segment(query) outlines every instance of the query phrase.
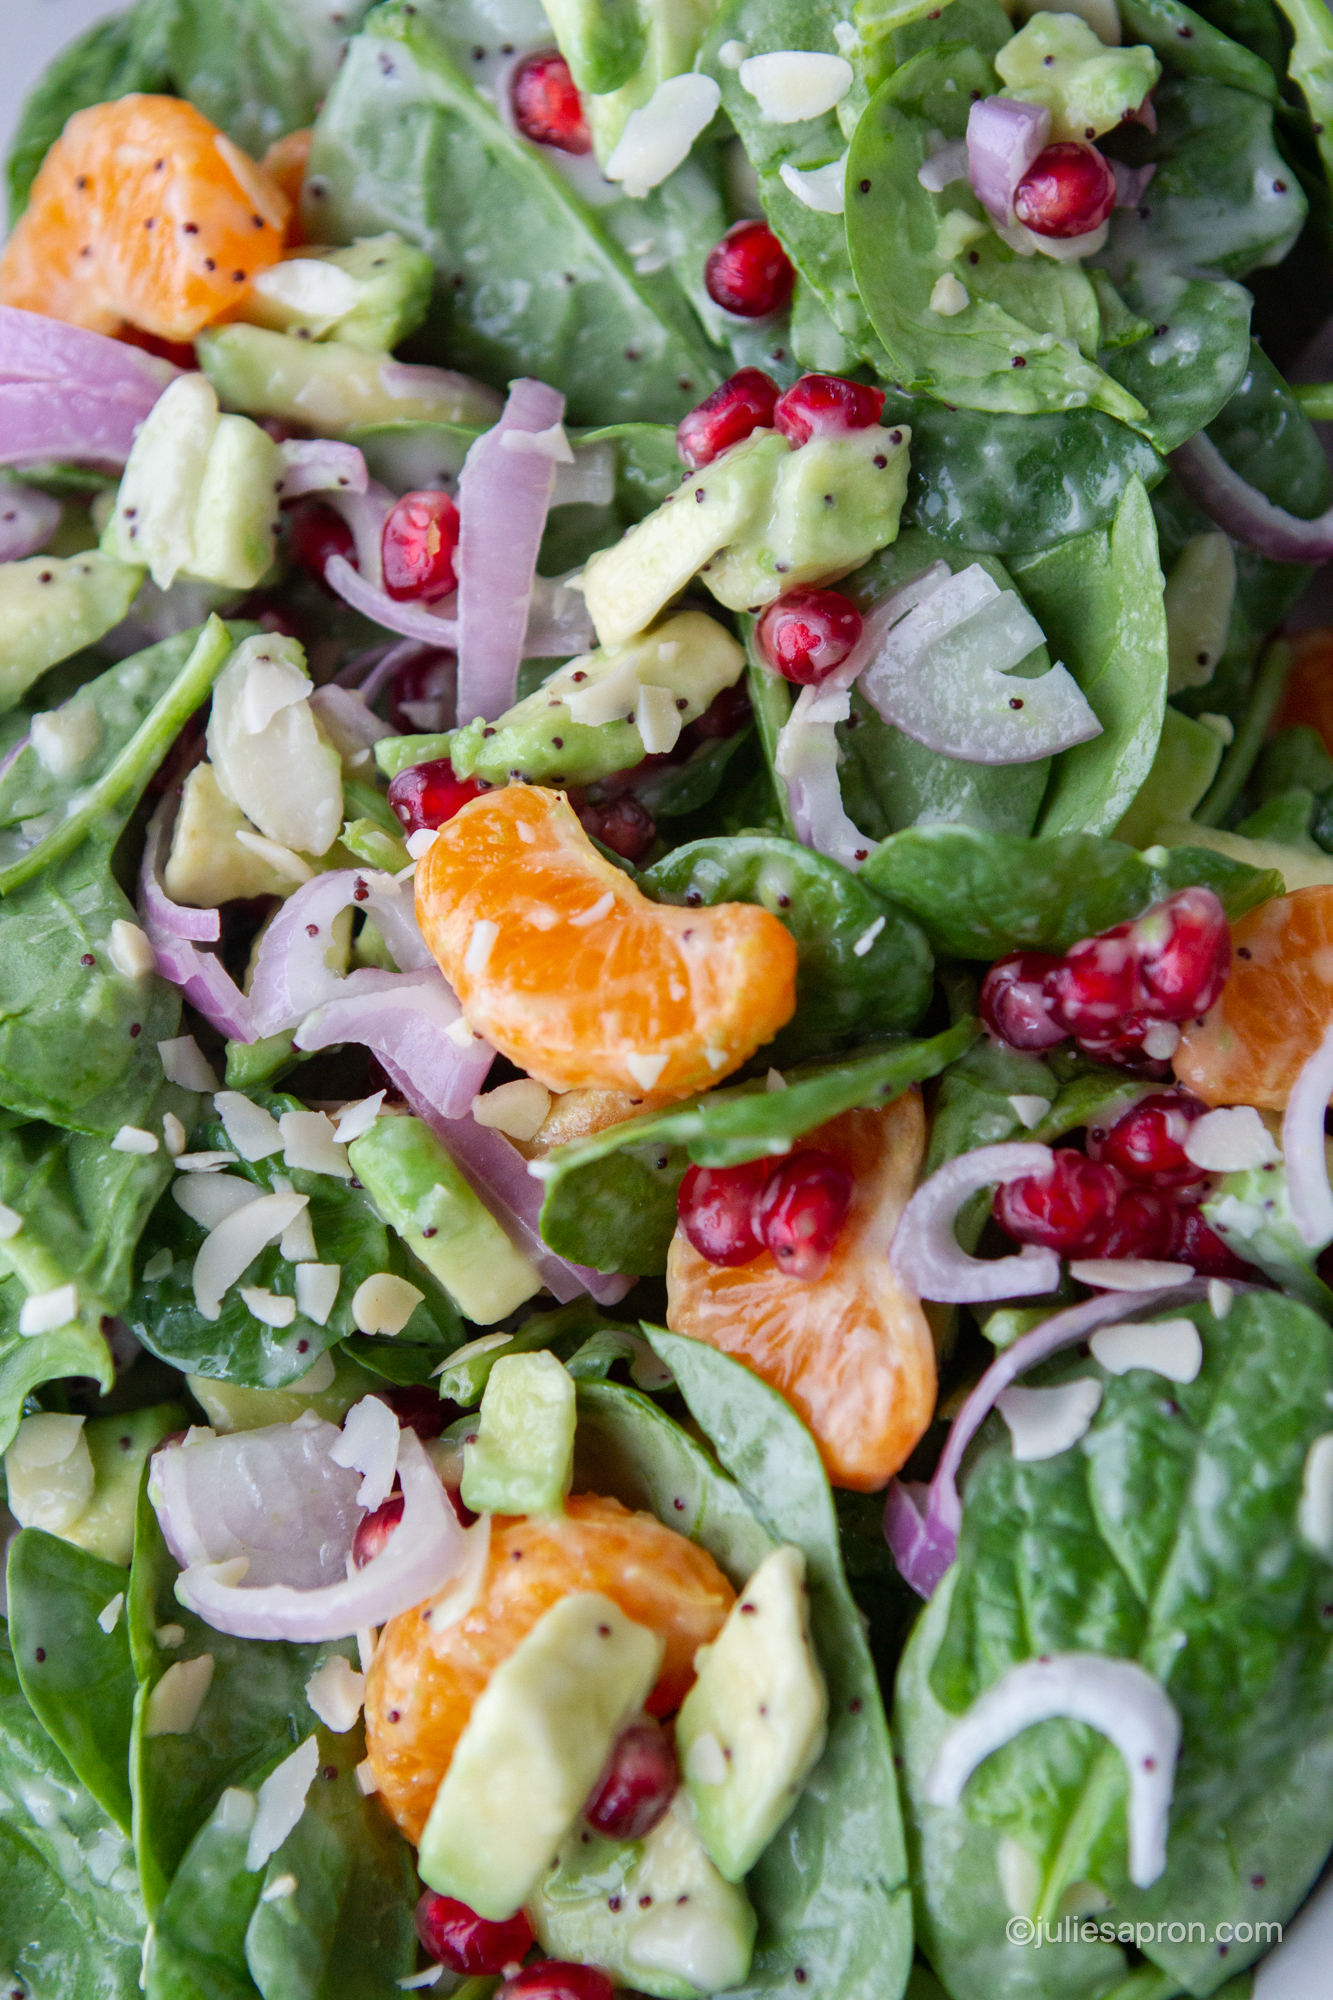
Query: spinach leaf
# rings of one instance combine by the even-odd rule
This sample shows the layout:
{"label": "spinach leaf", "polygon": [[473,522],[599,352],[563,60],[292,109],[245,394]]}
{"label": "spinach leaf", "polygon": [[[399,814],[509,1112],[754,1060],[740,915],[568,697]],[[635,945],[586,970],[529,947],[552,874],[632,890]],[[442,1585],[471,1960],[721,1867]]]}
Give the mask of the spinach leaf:
{"label": "spinach leaf", "polygon": [[1333,476],[1316,431],[1292,391],[1257,342],[1252,342],[1246,373],[1221,412],[1208,427],[1208,433],[1230,466],[1269,499],[1305,519],[1323,513],[1333,495]]}
{"label": "spinach leaf", "polygon": [[74,111],[135,91],[159,93],[170,88],[165,46],[156,15],[140,5],[123,15],[97,23],[63,49],[45,68],[22,108],[7,164],[11,224],[27,204],[31,184],[47,152]]}
{"label": "spinach leaf", "polygon": [[1179,275],[1163,263],[1145,260],[1131,270],[1106,258],[1127,305],[1153,322],[1154,335],[1103,355],[1105,370],[1140,400],[1148,413],[1139,426],[1158,452],[1167,454],[1213,420],[1243,376],[1248,352],[1252,301],[1245,288],[1229,280]]}
{"label": "spinach leaf", "polygon": [[1120,0],[1120,14],[1130,41],[1151,46],[1167,65],[1189,76],[1207,78],[1239,90],[1245,90],[1273,105],[1278,99],[1277,78],[1267,62],[1179,0]]}
{"label": "spinach leaf", "polygon": [[[1169,1385],[1145,1369],[1103,1378],[1103,1401],[1081,1445],[1049,1460],[1020,1464],[1002,1444],[978,1461],[967,1488],[955,1588],[929,1682],[936,1698],[956,1714],[1017,1661],[1043,1653],[1088,1650],[1136,1659],[1165,1686],[1183,1722],[1165,1871],[1149,1889],[1134,1889],[1125,1875],[1124,1775],[1118,1755],[1084,1726],[1057,1721],[1020,1735],[980,1767],[959,1810],[967,1821],[1021,1842],[1042,1873],[1036,1915],[1049,1917],[1071,1880],[1089,1880],[1103,1888],[1121,1919],[1198,1918],[1204,1929],[1182,1943],[1154,1936],[1145,1953],[1197,1995],[1209,1994],[1263,1947],[1238,1940],[1223,1958],[1211,1936],[1222,1917],[1283,1921],[1299,1903],[1333,1842],[1333,1801],[1312,1798],[1307,1755],[1327,1770],[1329,1689],[1333,1689],[1328,1562],[1305,1545],[1297,1525],[1307,1450],[1325,1426],[1333,1381],[1333,1332],[1314,1312],[1273,1292],[1239,1297],[1221,1322],[1201,1307],[1190,1309],[1203,1337],[1204,1365],[1194,1383]],[[1304,1810],[1293,1822],[1277,1805],[1294,1790]],[[909,1776],[911,1809],[920,1826],[930,1819]],[[1096,1367],[1078,1360],[1054,1371],[1061,1380]]]}
{"label": "spinach leaf", "polygon": [[1295,39],[1288,60],[1289,75],[1304,97],[1327,181],[1333,188],[1333,23],[1320,0],[1276,0]]}
{"label": "spinach leaf", "polygon": [[332,9],[305,1],[277,7],[268,0],[169,0],[167,55],[176,94],[188,98],[248,152],[259,157],[275,139],[289,131],[310,125],[338,69],[348,34],[356,30],[371,0],[342,0]]}
{"label": "spinach leaf", "polygon": [[829,1688],[828,1744],[794,1811],[746,1881],[760,1921],[754,1968],[742,1995],[787,1990],[799,1966],[801,1991],[833,2000],[893,2000],[906,1983],[912,1952],[911,1915],[892,1752],[873,1666],[857,1608],[842,1568],[837,1514],[814,1442],[780,1397],[743,1366],[702,1344],[652,1328],[652,1344],[670,1367],[693,1416],[772,1538],[799,1546],[805,1555],[813,1636]]}
{"label": "spinach leaf", "polygon": [[1058,1088],[1053,1072],[1042,1059],[982,1037],[943,1073],[936,1097],[924,1173],[928,1175],[961,1153],[1028,1133],[1010,1099],[1011,1095],[1034,1096],[1053,1104]]}
{"label": "spinach leaf", "polygon": [[[245,1935],[265,1881],[264,1873],[245,1869],[248,1830],[239,1830],[228,1806],[218,1805],[196,1834],[178,1867],[156,1916],[144,1969],[144,1990],[148,2000],[256,2000],[257,1990],[249,1976],[245,1958]],[[263,1768],[250,1774],[250,1783],[262,1782]]]}
{"label": "spinach leaf", "polygon": [[1007,951],[1024,948],[1062,952],[1081,939],[1128,919],[1190,883],[1204,884],[1216,892],[1233,920],[1280,890],[1275,872],[1254,869],[1202,848],[1153,849],[1144,855],[1118,842],[1080,833],[1029,840],[946,826],[908,828],[885,841],[867,861],[860,877],[915,915],[938,953],[990,962]]}
{"label": "spinach leaf", "polygon": [[840,1061],[791,1072],[784,1091],[767,1091],[761,1081],[711,1092],[666,1110],[650,1113],[554,1150],[537,1165],[546,1191],[540,1223],[544,1240],[561,1254],[597,1268],[655,1274],[663,1272],[675,1223],[677,1189],[689,1164],[730,1165],[788,1149],[792,1141],[850,1108],[893,1099],[912,1083],[937,1073],[976,1038],[978,1023],[968,1020],[928,1040],[879,1044]]}
{"label": "spinach leaf", "polygon": [[797,942],[797,1014],[763,1052],[778,1067],[828,1053],[846,1043],[910,1029],[922,1015],[931,995],[932,958],[920,929],[841,866],[797,844],[773,836],[756,834],[700,840],[675,850],[640,876],[640,887],[657,901],[689,906],[738,901],[758,904],[777,916]]}
{"label": "spinach leaf", "polygon": [[[140,1277],[124,1316],[148,1350],[189,1373],[220,1378],[252,1388],[277,1388],[300,1379],[332,1345],[357,1333],[351,1304],[359,1284],[379,1271],[397,1271],[426,1295],[397,1339],[402,1346],[432,1350],[432,1364],[442,1350],[457,1344],[461,1323],[450,1299],[381,1219],[367,1191],[331,1176],[286,1166],[281,1153],[256,1162],[237,1161],[229,1173],[271,1193],[278,1179],[309,1199],[308,1213],[320,1261],[342,1267],[338,1296],[323,1327],[300,1311],[285,1328],[268,1327],[249,1312],[236,1286],[224,1298],[218,1319],[210,1322],[197,1310],[192,1280],[193,1262],[207,1232],[166,1193],[147,1222],[136,1261]],[[285,1259],[276,1243],[262,1252],[247,1275],[248,1281],[280,1296],[295,1297],[297,1265]],[[304,1108],[298,1099],[281,1093],[255,1092],[252,1098],[275,1117]],[[201,1151],[228,1147],[222,1122],[209,1120],[194,1137]],[[145,1264],[163,1248],[172,1254],[171,1268],[152,1280],[142,1276]]]}
{"label": "spinach leaf", "polygon": [[23,1414],[26,1396],[48,1381],[75,1376],[94,1379],[104,1393],[111,1390],[116,1379],[112,1355],[100,1330],[100,1315],[84,1310],[65,1327],[32,1338],[19,1334],[19,1313],[26,1294],[20,1280],[11,1276],[0,1278],[0,1448],[8,1449]]}
{"label": "spinach leaf", "polygon": [[306,191],[317,195],[322,234],[337,242],[391,228],[430,253],[438,274],[435,306],[423,337],[431,355],[500,383],[519,373],[540,377],[565,393],[571,422],[675,420],[715,384],[720,374],[717,357],[669,271],[641,274],[600,213],[577,198],[564,174],[503,124],[456,67],[445,42],[411,4],[379,6],[355,40],[317,120]]}
{"label": "spinach leaf", "polygon": [[1168,676],[1167,633],[1155,522],[1148,496],[1138,481],[1129,482],[1110,528],[1075,537],[1043,553],[1010,559],[1018,585],[1046,633],[1050,647],[1075,678],[1104,727],[1099,736],[1062,753],[1055,762],[1050,789],[1040,823],[1042,834],[1112,833],[1150,771],[1160,736]]}
{"label": "spinach leaf", "polygon": [[5,1891],[0,1900],[0,1962],[33,1995],[78,1995],[80,2000],[137,2000],[144,1920],[130,1845],[78,1780],[27,1704],[17,1676],[7,1636],[0,1631],[0,1787],[9,1805],[0,1824],[0,1862]]}

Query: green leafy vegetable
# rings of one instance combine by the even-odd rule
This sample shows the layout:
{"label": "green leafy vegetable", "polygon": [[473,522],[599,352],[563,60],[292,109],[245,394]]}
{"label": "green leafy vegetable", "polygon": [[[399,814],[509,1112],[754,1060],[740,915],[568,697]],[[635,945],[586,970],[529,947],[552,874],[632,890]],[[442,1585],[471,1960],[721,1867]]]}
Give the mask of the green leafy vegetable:
{"label": "green leafy vegetable", "polygon": [[[258,1991],[249,1976],[245,1958],[245,1934],[264,1885],[264,1873],[245,1869],[248,1830],[237,1827],[230,1805],[218,1805],[194,1836],[158,1910],[144,1968],[144,1990],[148,2000],[255,2000]],[[248,1775],[253,1785],[266,1774],[262,1768]]]}
{"label": "green leafy vegetable", "polygon": [[1305,99],[1327,179],[1333,187],[1333,23],[1320,0],[1276,0],[1295,37],[1289,56],[1289,74]]}
{"label": "green leafy vegetable", "polygon": [[1247,91],[1271,104],[1278,100],[1277,80],[1269,64],[1179,0],[1119,0],[1119,9],[1128,40],[1149,45],[1170,67],[1192,76],[1208,78],[1227,86]]}
{"label": "green leafy vegetable", "polygon": [[100,21],[63,49],[45,69],[23,106],[7,164],[11,222],[15,221],[27,202],[31,184],[44,157],[74,111],[135,91],[157,93],[170,88],[165,42],[156,19],[149,21],[142,6],[112,19]]}

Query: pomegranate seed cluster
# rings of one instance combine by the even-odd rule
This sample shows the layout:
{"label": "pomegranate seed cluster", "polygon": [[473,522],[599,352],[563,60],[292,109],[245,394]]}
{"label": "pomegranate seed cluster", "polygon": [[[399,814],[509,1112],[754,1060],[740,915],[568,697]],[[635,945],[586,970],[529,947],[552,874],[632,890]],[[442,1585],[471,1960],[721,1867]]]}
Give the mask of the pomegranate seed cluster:
{"label": "pomegranate seed cluster", "polygon": [[767,1250],[784,1274],[810,1283],[824,1274],[850,1206],[855,1184],[849,1171],[829,1154],[817,1148],[805,1148],[775,1163],[765,1159],[730,1168],[691,1167],[678,1193],[678,1216],[682,1233],[701,1256],[715,1265],[738,1266],[750,1263]]}

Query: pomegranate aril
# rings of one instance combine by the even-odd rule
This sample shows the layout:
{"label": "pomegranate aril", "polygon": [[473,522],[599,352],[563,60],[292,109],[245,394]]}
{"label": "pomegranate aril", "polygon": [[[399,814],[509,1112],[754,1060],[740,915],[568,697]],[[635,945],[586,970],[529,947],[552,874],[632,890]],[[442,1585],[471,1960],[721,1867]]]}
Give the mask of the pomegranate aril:
{"label": "pomegranate aril", "polygon": [[656,840],[656,824],[647,808],[630,793],[623,793],[608,801],[598,804],[584,804],[578,811],[579,820],[586,831],[615,853],[635,864],[642,860]]}
{"label": "pomegranate aril", "polygon": [[465,1975],[494,1975],[521,1962],[535,1941],[531,1924],[523,1911],[504,1921],[491,1921],[480,1916],[461,1901],[427,1890],[418,1901],[415,1913],[416,1932],[426,1954],[452,1972]]}
{"label": "pomegranate aril", "polygon": [[396,601],[436,601],[456,589],[455,554],[459,536],[460,515],[457,506],[447,493],[424,489],[408,493],[397,501],[385,520],[381,536],[381,554],[385,593]]}
{"label": "pomegranate aril", "polygon": [[1134,927],[1147,1012],[1159,1019],[1178,1023],[1206,1013],[1220,995],[1229,973],[1231,960],[1230,934],[1224,909],[1216,895],[1205,887],[1190,887],[1177,893],[1140,918]]}
{"label": "pomegranate aril", "polygon": [[687,731],[693,741],[728,739],[751,721],[753,713],[744,676],[731,686],[722,690],[705,711],[693,724],[687,725]]}
{"label": "pomegranate aril", "polygon": [[393,1409],[401,1429],[412,1429],[421,1440],[428,1440],[439,1436],[445,1427],[463,1414],[456,1404],[442,1398],[428,1385],[409,1384],[384,1388],[380,1393],[381,1398]]}
{"label": "pomegranate aril", "polygon": [[761,1160],[730,1168],[690,1167],[681,1184],[677,1199],[678,1221],[683,1234],[700,1255],[712,1264],[737,1267],[758,1258],[764,1246],[755,1228],[755,1206],[769,1173],[770,1161]]}
{"label": "pomegranate aril", "polygon": [[352,1546],[352,1561],[357,1570],[362,1568],[381,1553],[401,1519],[404,1511],[404,1495],[400,1492],[392,1494],[374,1511],[363,1518],[356,1529]]}
{"label": "pomegranate aril", "polygon": [[779,394],[777,384],[758,368],[742,368],[681,420],[676,432],[677,452],[684,464],[694,470],[707,465],[726,450],[750,436],[756,429],[772,427]]}
{"label": "pomegranate aril", "polygon": [[548,1960],[527,1966],[498,1990],[494,2000],[614,2000],[615,1989],[608,1976],[597,1968],[561,1961]]}
{"label": "pomegranate aril", "polygon": [[423,829],[433,830],[443,825],[484,789],[476,779],[457,779],[448,758],[409,767],[396,775],[388,787],[388,803],[409,835]]}
{"label": "pomegranate aril", "polygon": [[286,546],[290,558],[330,595],[334,595],[324,581],[325,566],[332,555],[341,555],[356,568],[355,543],[351,528],[334,509],[316,500],[301,500],[286,515]]}
{"label": "pomegranate aril", "polygon": [[854,1187],[853,1177],[846,1167],[822,1150],[810,1148],[793,1154],[770,1169],[755,1208],[755,1230],[763,1244],[784,1274],[809,1283],[823,1275],[851,1203]]}
{"label": "pomegranate aril", "polygon": [[1185,1155],[1184,1144],[1190,1126],[1208,1107],[1181,1091],[1156,1092],[1139,1100],[1099,1138],[1095,1131],[1089,1134],[1089,1154],[1115,1167],[1129,1180],[1163,1188],[1184,1186],[1204,1180],[1205,1176]]}
{"label": "pomegranate aril", "polygon": [[629,1840],[643,1839],[663,1818],[680,1783],[680,1771],[673,1737],[654,1722],[631,1724],[616,1740],[606,1766],[584,1809],[584,1817],[594,1830],[610,1838]]}
{"label": "pomegranate aril", "polygon": [[1080,142],[1062,141],[1046,146],[1017,185],[1013,204],[1018,220],[1035,233],[1055,239],[1066,239],[1095,231],[1111,215],[1116,203],[1116,182],[1108,160],[1094,147]]}
{"label": "pomegranate aril", "polygon": [[833,435],[878,424],[887,392],[834,375],[809,374],[800,378],[777,402],[772,422],[795,447],[805,444],[811,436]]}
{"label": "pomegranate aril", "polygon": [[1210,1226],[1197,1205],[1184,1203],[1177,1209],[1170,1256],[1175,1261],[1192,1266],[1197,1276],[1255,1281],[1260,1279],[1254,1267],[1244,1262]]}
{"label": "pomegranate aril", "polygon": [[844,595],[832,590],[803,588],[790,591],[767,608],[759,622],[755,638],[768,666],[791,682],[803,685],[817,684],[845,661],[861,638],[863,621],[859,610]]}
{"label": "pomegranate aril", "polygon": [[[435,733],[445,724],[452,711],[452,699],[456,685],[456,665],[454,655],[424,647],[418,655],[407,660],[393,672],[389,689],[389,716],[394,727],[402,734]],[[444,707],[446,700],[451,704],[447,712]]]}
{"label": "pomegranate aril", "polygon": [[791,300],[795,276],[794,268],[770,226],[762,220],[744,220],[731,227],[707,257],[704,276],[705,288],[713,302],[728,312],[746,318],[763,318],[783,309]]}
{"label": "pomegranate aril", "polygon": [[1107,1229],[1085,1255],[1107,1259],[1164,1259],[1170,1254],[1175,1222],[1173,1205],[1169,1193],[1141,1186],[1131,1188],[1121,1194]]}
{"label": "pomegranate aril", "polygon": [[1222,991],[1230,966],[1230,938],[1224,910],[1214,893],[1205,888],[1185,888],[1137,918],[1074,945],[1047,979],[1053,1017],[1086,1048],[1116,1062],[1142,1059],[1142,1040],[1154,1023],[1177,1023],[1205,1013]]}
{"label": "pomegranate aril", "polygon": [[1124,1185],[1112,1168],[1090,1160],[1070,1147],[1055,1149],[1049,1175],[1024,1176],[998,1189],[994,1204],[995,1220],[1014,1241],[1051,1248],[1067,1256],[1094,1255],[1110,1226]]}
{"label": "pomegranate aril", "polygon": [[549,145],[570,154],[585,155],[592,150],[592,139],[582,102],[565,58],[556,50],[533,53],[516,66],[511,83],[511,97],[515,121],[523,135],[535,143]]}
{"label": "pomegranate aril", "polygon": [[1009,954],[990,967],[980,991],[979,1010],[987,1029],[997,1039],[1015,1048],[1026,1050],[1050,1048],[1068,1039],[1067,1030],[1053,1019],[1046,981],[1063,962],[1052,954],[1036,951],[1020,951]]}

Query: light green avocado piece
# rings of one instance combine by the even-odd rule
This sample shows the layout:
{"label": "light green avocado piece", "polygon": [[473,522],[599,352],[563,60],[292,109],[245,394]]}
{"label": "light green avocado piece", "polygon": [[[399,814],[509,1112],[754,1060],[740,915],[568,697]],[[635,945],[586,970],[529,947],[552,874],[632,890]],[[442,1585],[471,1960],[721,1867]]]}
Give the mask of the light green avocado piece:
{"label": "light green avocado piece", "polygon": [[256,326],[236,323],[201,333],[195,342],[199,363],[224,405],[256,417],[276,417],[301,424],[322,435],[339,436],[357,426],[395,421],[438,422],[486,427],[494,423],[502,407],[498,395],[468,378],[441,370],[406,370],[389,353],[373,354],[342,340],[306,341]]}
{"label": "light green avocado piece", "polygon": [[797,585],[836,580],[896,539],[908,481],[910,430],[874,426],[830,436],[813,437],[779,464],[763,513],[713,559],[701,578],[715,597],[732,610],[758,609]]}
{"label": "light green avocado piece", "polygon": [[760,430],[688,477],[659,507],[627,531],[618,543],[593,555],[585,565],[583,587],[586,604],[602,646],[618,646],[643,631],[715,554],[738,536],[762,510],[781,462],[792,453],[786,438],[774,430]]}
{"label": "light green avocado piece", "polygon": [[349,1149],[349,1162],[382,1216],[447,1291],[466,1318],[481,1326],[502,1319],[542,1288],[542,1278],[472,1188],[448,1152],[423,1121],[412,1117],[380,1117]]}
{"label": "light green avocado piece", "polygon": [[[704,713],[717,694],[740,678],[745,662],[741,647],[714,619],[693,610],[679,614],[629,642],[566,662],[532,694],[489,725],[479,719],[452,735],[447,752],[459,777],[478,776],[493,784],[504,784],[515,772],[536,783],[583,785],[639,763],[650,749],[670,749],[681,728]],[[667,691],[669,725],[655,733],[640,704],[645,686]]]}
{"label": "light green avocado piece", "polygon": [[708,1858],[681,1793],[668,1812],[642,1842],[601,1839],[580,1823],[570,1834],[527,1909],[542,1949],[552,1958],[598,1965],[616,1982],[661,2000],[700,2000],[742,1984],[749,1973],[757,1920],[744,1888],[725,1881]]}
{"label": "light green avocado piece", "polygon": [[794,1808],[803,1784],[824,1748],[828,1693],[810,1641],[803,1553],[787,1544],[764,1559],[737,1600],[717,1640],[696,1653],[697,1678],[679,1713],[675,1731],[687,1788],[702,1841],[726,1880],[737,1883],[746,1875]]}
{"label": "light green avocado piece", "polygon": [[581,92],[603,95],[617,90],[634,76],[647,52],[647,33],[638,0],[548,0],[547,13],[558,45]]}
{"label": "light green avocado piece", "polygon": [[627,1619],[612,1601],[599,1593],[577,1593],[558,1600],[492,1674],[472,1710],[435,1799],[420,1845],[417,1868],[427,1887],[460,1900],[489,1920],[505,1921],[527,1902],[580,1812],[623,1726],[640,1710],[656,1679],[665,1646],[660,1635]]}
{"label": "light green avocado piece", "polygon": [[383,1380],[347,1357],[341,1348],[335,1348],[317,1362],[306,1379],[324,1380],[324,1387],[304,1389],[297,1384],[278,1390],[252,1388],[220,1379],[191,1375],[186,1378],[191,1392],[203,1409],[211,1427],[219,1433],[243,1432],[281,1423],[292,1423],[308,1411],[318,1418],[340,1425],[348,1410],[365,1395],[383,1391]]}
{"label": "light green avocado piece", "polygon": [[1216,731],[1169,705],[1164,709],[1162,732],[1149,774],[1116,829],[1112,838],[1141,849],[1151,845],[1160,821],[1172,814],[1186,819],[1203,799],[1216,775],[1224,746]]}
{"label": "light green avocado piece", "polygon": [[142,583],[144,570],[94,550],[63,558],[41,555],[0,564],[0,713],[12,708],[26,691],[49,667],[94,643],[125,617]]}
{"label": "light green avocado piece", "polygon": [[133,1550],[135,1521],[142,1475],[147,1458],[164,1437],[188,1424],[188,1415],[181,1405],[168,1403],[115,1416],[95,1418],[85,1424],[83,1433],[92,1461],[94,1477],[93,1496],[81,1515],[63,1532],[62,1538],[109,1562],[128,1568]]}
{"label": "light green avocado piece", "polygon": [[648,103],[657,87],[663,82],[692,69],[702,41],[718,11],[718,0],[655,0],[641,8],[647,32],[645,52],[637,70],[619,88],[589,97],[587,108],[596,156],[605,165],[616,145],[632,112]]}
{"label": "light green avocado piece", "polygon": [[381,357],[418,328],[426,313],[434,278],[430,256],[390,231],[340,249],[306,248],[268,268],[255,280],[242,313],[243,322],[321,342],[331,337]]}
{"label": "light green avocado piece", "polygon": [[1108,48],[1084,19],[1073,13],[1038,13],[995,54],[995,67],[1007,89],[1003,94],[1048,108],[1052,114],[1051,141],[1087,140],[1112,129],[1140,105],[1161,74],[1161,65],[1150,47]]}
{"label": "light green avocado piece", "polygon": [[236,840],[238,832],[258,832],[242,811],[221,790],[214,767],[206,761],[195,766],[185,780],[163,877],[165,892],[175,902],[199,908],[215,908],[230,900],[265,895],[289,896],[296,886],[290,877],[282,875],[260,854]]}
{"label": "light green avocado piece", "polygon": [[221,415],[207,454],[193,525],[188,574],[196,579],[238,589],[251,589],[259,583],[273,563],[279,517],[279,492],[285,466],[279,446],[260,426],[240,415]]}
{"label": "light green avocado piece", "polygon": [[475,1512],[523,1515],[559,1513],[572,1484],[576,1413],[574,1381],[559,1360],[548,1351],[502,1356],[492,1366],[480,1406],[480,1424],[475,1440],[465,1445],[462,1489],[463,1503]]}

